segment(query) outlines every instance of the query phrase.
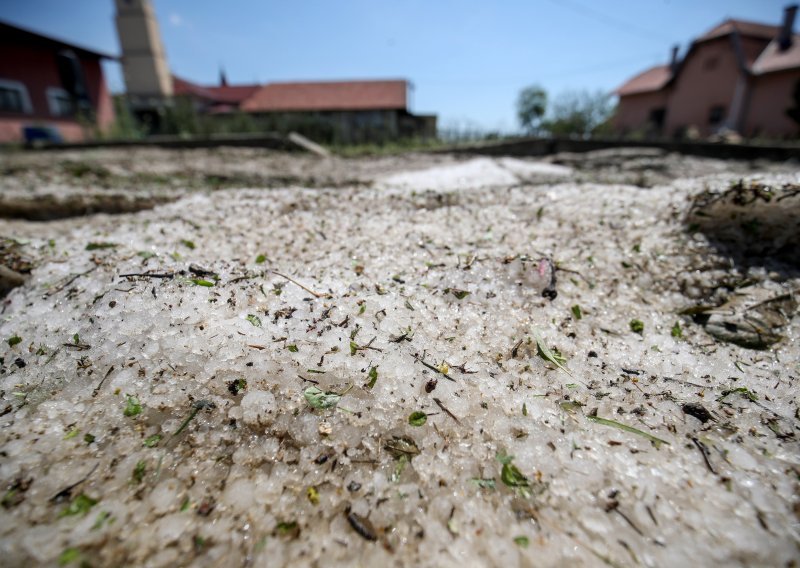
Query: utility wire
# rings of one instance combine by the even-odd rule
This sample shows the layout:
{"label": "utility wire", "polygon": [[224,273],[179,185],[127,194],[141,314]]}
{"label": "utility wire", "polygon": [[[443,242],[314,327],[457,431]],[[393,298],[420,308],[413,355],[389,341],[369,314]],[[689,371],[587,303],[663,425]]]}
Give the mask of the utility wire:
{"label": "utility wire", "polygon": [[589,16],[610,26],[629,33],[652,40],[654,38],[669,42],[674,41],[659,33],[624,21],[608,15],[602,12],[586,6],[572,0],[549,0],[555,5],[568,8],[585,16]]}
{"label": "utility wire", "polygon": [[[645,59],[641,53],[635,56],[609,62],[604,62],[589,66],[582,66],[578,68],[560,70],[554,73],[529,74],[517,76],[495,77],[489,77],[482,75],[471,77],[453,78],[446,80],[441,80],[440,76],[430,78],[415,76],[415,80],[419,82],[424,81],[426,85],[470,84],[478,84],[490,86],[496,86],[502,83],[516,83],[534,78],[541,80],[581,76],[604,72],[628,66],[635,63],[642,63]],[[656,59],[659,55],[652,53],[649,57]]]}

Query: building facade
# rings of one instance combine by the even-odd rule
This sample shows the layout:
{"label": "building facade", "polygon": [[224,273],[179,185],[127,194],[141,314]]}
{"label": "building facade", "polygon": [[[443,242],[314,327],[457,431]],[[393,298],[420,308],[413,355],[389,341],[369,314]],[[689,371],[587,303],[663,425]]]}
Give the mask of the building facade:
{"label": "building facade", "polygon": [[[790,6],[785,9],[782,26],[728,19],[693,41],[682,59],[677,58],[677,47],[669,64],[651,68],[634,77],[617,89],[619,104],[613,125],[620,134],[666,137],[699,136],[706,137],[732,131],[744,136],[778,139],[797,137],[800,133],[800,122],[792,117],[792,109],[800,105],[800,36],[794,35],[793,27],[797,6]],[[800,120],[800,107],[797,115]]]}
{"label": "building facade", "polygon": [[190,100],[195,109],[200,112],[213,115],[221,122],[235,115],[245,114],[261,129],[281,132],[296,131],[322,142],[367,143],[406,138],[432,138],[436,136],[436,115],[415,115],[408,110],[408,94],[411,87],[407,80],[376,80],[267,83],[263,85],[226,85],[222,79],[219,86],[202,86],[174,77],[175,95]]}
{"label": "building facade", "polygon": [[37,139],[72,141],[86,140],[106,130],[114,120],[113,104],[103,74],[101,60],[113,57],[5,23],[0,22],[0,143],[33,141]]}

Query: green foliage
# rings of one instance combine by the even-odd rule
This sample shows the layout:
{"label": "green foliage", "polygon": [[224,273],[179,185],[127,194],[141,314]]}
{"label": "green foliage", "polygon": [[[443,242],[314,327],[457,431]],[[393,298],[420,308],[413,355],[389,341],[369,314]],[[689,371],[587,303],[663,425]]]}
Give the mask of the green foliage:
{"label": "green foliage", "polygon": [[614,107],[609,95],[601,91],[592,92],[584,90],[582,91],[566,91],[560,94],[554,101],[547,119],[542,122],[541,127],[552,135],[585,138],[608,131],[609,121],[614,112]]}
{"label": "green foliage", "polygon": [[517,101],[517,116],[521,127],[529,133],[535,133],[538,129],[547,108],[547,94],[545,90],[538,85],[532,85],[522,90],[519,95]]}
{"label": "green foliage", "polygon": [[145,131],[135,118],[131,112],[127,98],[123,95],[113,96],[113,101],[115,120],[109,129],[105,132],[104,137],[113,140],[134,140],[144,138]]}

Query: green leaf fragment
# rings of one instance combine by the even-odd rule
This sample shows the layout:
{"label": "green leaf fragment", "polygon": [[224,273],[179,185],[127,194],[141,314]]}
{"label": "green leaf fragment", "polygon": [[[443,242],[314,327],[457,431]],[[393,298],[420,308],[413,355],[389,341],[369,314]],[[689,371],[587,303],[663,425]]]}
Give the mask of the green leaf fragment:
{"label": "green leaf fragment", "polygon": [[79,430],[77,428],[73,428],[65,435],[66,436],[62,439],[67,440],[71,439],[75,437],[79,434]]}
{"label": "green leaf fragment", "polygon": [[138,251],[137,255],[146,260],[157,256],[157,254],[151,251]]}
{"label": "green leaf fragment", "polygon": [[249,321],[253,326],[258,327],[262,327],[262,323],[259,317],[255,315],[249,313],[246,317],[247,321]]}
{"label": "green leaf fragment", "polygon": [[59,566],[65,566],[72,563],[76,561],[80,558],[80,551],[76,548],[71,547],[66,549],[59,555],[58,562]]}
{"label": "green leaf fragment", "polygon": [[563,364],[567,361],[564,357],[551,351],[547,346],[542,337],[536,328],[532,328],[532,332],[536,341],[538,354],[543,359],[551,363],[571,377],[572,375]]}
{"label": "green leaf fragment", "polygon": [[111,517],[111,513],[107,511],[101,511],[98,515],[94,524],[90,530],[98,530],[102,527],[106,520],[107,520]]}
{"label": "green leaf fragment", "polygon": [[295,535],[299,533],[299,528],[297,522],[293,521],[289,522],[279,522],[276,527],[275,531],[280,535],[285,536]]}
{"label": "green leaf fragment", "polygon": [[262,264],[266,261],[266,257],[264,254],[260,254],[256,257],[255,262],[257,264]]}
{"label": "green leaf fragment", "polygon": [[132,473],[132,479],[136,484],[141,484],[145,476],[146,472],[146,462],[141,460],[136,463],[136,464]]}
{"label": "green leaf fragment", "polygon": [[195,243],[193,241],[185,239],[183,239],[179,242],[185,246],[190,249],[194,250],[196,247]]}
{"label": "green leaf fragment", "polygon": [[85,250],[88,251],[115,248],[118,246],[117,244],[108,242],[91,242],[86,245]]}
{"label": "green leaf fragment", "polygon": [[516,544],[522,548],[528,548],[530,543],[528,537],[526,536],[517,536],[513,539],[515,543]]}
{"label": "green leaf fragment", "polygon": [[157,446],[160,441],[163,437],[161,434],[155,434],[148,437],[144,440],[143,445],[151,448]]}
{"label": "green leaf fragment", "polygon": [[350,355],[353,356],[355,355],[359,348],[358,344],[354,341],[351,340],[349,344],[350,350]]}
{"label": "green leaf fragment", "polygon": [[214,283],[210,281],[205,279],[196,278],[194,279],[190,279],[191,283],[197,286],[209,287],[213,287]]}
{"label": "green leaf fragment", "polygon": [[378,378],[378,374],[377,367],[371,367],[368,376],[369,380],[366,386],[371,389],[374,387]]}
{"label": "green leaf fragment", "polygon": [[88,513],[94,505],[98,504],[98,501],[82,493],[75,497],[67,507],[61,511],[59,517],[80,515],[84,515]]}
{"label": "green leaf fragment", "polygon": [[494,478],[471,478],[470,481],[478,486],[479,488],[483,489],[496,490],[496,483]]}
{"label": "green leaf fragment", "polygon": [[83,439],[86,444],[90,444],[94,442],[96,438],[95,436],[90,433],[86,433],[88,434],[85,434]]}
{"label": "green leaf fragment", "polygon": [[679,322],[676,321],[674,325],[672,326],[671,331],[671,336],[674,338],[678,339],[682,338],[682,329]]}
{"label": "green leaf fragment", "polygon": [[293,353],[297,353],[298,352],[298,348],[296,344],[291,344],[286,346],[287,350]]}
{"label": "green leaf fragment", "polygon": [[717,398],[717,401],[721,401],[728,396],[732,394],[740,394],[745,397],[752,401],[758,401],[758,396],[747,388],[745,387],[737,387],[739,388],[730,389],[723,391],[720,397]]}
{"label": "green leaf fragment", "polygon": [[336,407],[341,398],[341,395],[330,392],[325,392],[315,386],[311,386],[304,390],[304,396],[309,405],[314,408],[325,409]]}
{"label": "green leaf fragment", "polygon": [[15,334],[6,340],[8,341],[7,342],[10,347],[12,347],[22,342],[22,338],[16,334]]}
{"label": "green leaf fragment", "polygon": [[571,307],[571,311],[576,320],[581,320],[582,318],[582,311],[579,305],[576,304]]}
{"label": "green leaf fragment", "polygon": [[573,413],[578,410],[585,405],[577,401],[563,401],[559,403],[560,408],[566,412]]}
{"label": "green leaf fragment", "polygon": [[629,326],[632,331],[639,334],[643,334],[644,328],[644,324],[641,320],[633,319],[629,322]]}
{"label": "green leaf fragment", "polygon": [[140,402],[137,397],[132,396],[128,395],[126,405],[124,412],[124,416],[129,417],[134,417],[142,412],[142,407]]}
{"label": "green leaf fragment", "polygon": [[470,293],[469,291],[460,289],[450,288],[445,291],[449,292],[455,297],[459,300],[461,300],[468,296]]}
{"label": "green leaf fragment", "polygon": [[397,458],[397,462],[390,478],[391,483],[397,483],[399,482],[403,472],[410,461],[410,457],[404,454]]}
{"label": "green leaf fragment", "polygon": [[417,427],[421,426],[425,424],[427,420],[427,414],[421,411],[416,411],[411,413],[408,419],[409,424],[413,426]]}
{"label": "green leaf fragment", "polygon": [[650,441],[658,448],[662,444],[671,445],[668,441],[659,438],[636,428],[623,424],[616,421],[591,415],[587,415],[588,419],[596,423],[612,427],[644,437]]}
{"label": "green leaf fragment", "polygon": [[504,463],[501,472],[501,479],[505,485],[515,488],[524,487],[529,487],[529,481],[527,477],[523,475],[517,467],[511,463]]}
{"label": "green leaf fragment", "polygon": [[525,402],[524,401],[522,408],[522,414],[523,416],[527,416],[528,414],[527,406]]}

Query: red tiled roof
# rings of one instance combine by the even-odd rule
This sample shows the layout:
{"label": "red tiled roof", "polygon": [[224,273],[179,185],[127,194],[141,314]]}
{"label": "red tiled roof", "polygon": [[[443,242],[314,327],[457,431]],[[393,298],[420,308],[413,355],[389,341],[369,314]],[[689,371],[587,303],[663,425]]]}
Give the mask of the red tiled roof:
{"label": "red tiled roof", "polygon": [[800,36],[794,34],[792,43],[790,47],[784,51],[780,51],[777,40],[773,40],[764,50],[752,65],[751,69],[753,73],[757,75],[772,72],[800,68]]}
{"label": "red tiled roof", "polygon": [[771,25],[748,21],[728,19],[713,28],[695,40],[698,42],[723,37],[732,33],[735,29],[743,36],[760,38],[769,40],[775,38],[778,34],[780,30],[780,26]]}
{"label": "red tiled roof", "polygon": [[242,110],[250,112],[297,111],[371,110],[384,109],[407,109],[407,82],[403,80],[388,80],[384,81],[309,82],[273,83],[263,86],[241,105]]}
{"label": "red tiled roof", "polygon": [[618,88],[615,92],[618,96],[623,96],[648,92],[657,91],[664,87],[670,79],[672,75],[669,65],[662,65],[653,67],[632,78]]}
{"label": "red tiled roof", "polygon": [[192,96],[198,98],[205,99],[210,101],[214,100],[214,95],[209,89],[182,79],[173,75],[173,87],[174,95],[179,96]]}
{"label": "red tiled roof", "polygon": [[262,87],[258,84],[248,85],[216,86],[201,86],[175,76],[173,76],[173,84],[174,94],[180,96],[191,96],[211,102],[217,103],[240,104]]}
{"label": "red tiled roof", "polygon": [[231,85],[211,87],[205,88],[209,91],[216,97],[216,101],[220,102],[235,103],[241,103],[258,91],[263,86],[258,84],[251,85]]}

